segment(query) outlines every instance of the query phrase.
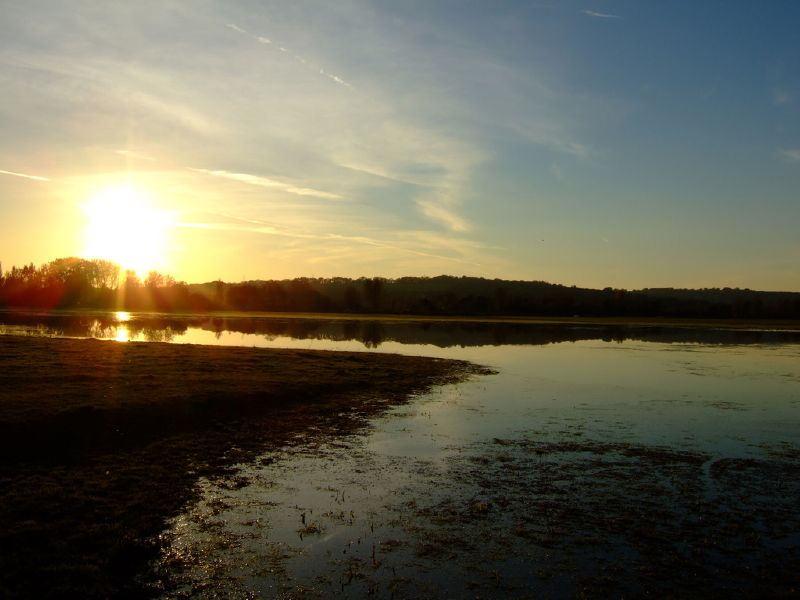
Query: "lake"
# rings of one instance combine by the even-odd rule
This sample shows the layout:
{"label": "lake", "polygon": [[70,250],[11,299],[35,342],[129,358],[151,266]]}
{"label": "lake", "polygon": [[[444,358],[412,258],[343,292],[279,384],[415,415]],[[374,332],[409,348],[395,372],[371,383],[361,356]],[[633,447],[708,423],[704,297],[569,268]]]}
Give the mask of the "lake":
{"label": "lake", "polygon": [[757,595],[782,594],[798,584],[800,551],[800,332],[687,328],[455,322],[235,316],[177,316],[125,313],[34,313],[0,312],[0,333],[248,346],[377,351],[465,359],[497,371],[393,405],[346,436],[331,430],[307,433],[291,444],[238,467],[236,474],[200,482],[201,499],[172,521],[162,537],[162,557],[152,569],[165,574],[164,597],[234,597],[515,597]]}

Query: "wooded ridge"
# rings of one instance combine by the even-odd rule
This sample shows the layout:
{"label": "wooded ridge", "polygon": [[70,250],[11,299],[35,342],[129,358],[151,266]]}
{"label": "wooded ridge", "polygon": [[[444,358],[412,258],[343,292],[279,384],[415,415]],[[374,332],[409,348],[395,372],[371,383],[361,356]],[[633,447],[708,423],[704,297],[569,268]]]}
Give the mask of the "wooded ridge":
{"label": "wooded ridge", "polygon": [[434,277],[368,278],[301,278],[278,280],[260,280],[230,283],[221,280],[191,285],[153,271],[142,281],[132,270],[121,275],[119,266],[109,261],[93,259],[61,258],[38,267],[31,264],[0,273],[0,308],[85,308],[114,310],[205,311],[224,310],[286,312],[326,312],[370,314],[495,316],[501,315],[552,316],[597,316],[800,319],[800,293],[763,291],[735,288],[678,289],[672,288],[652,288],[629,290],[612,288],[596,289],[568,286],[540,281],[525,281],[442,275]]}

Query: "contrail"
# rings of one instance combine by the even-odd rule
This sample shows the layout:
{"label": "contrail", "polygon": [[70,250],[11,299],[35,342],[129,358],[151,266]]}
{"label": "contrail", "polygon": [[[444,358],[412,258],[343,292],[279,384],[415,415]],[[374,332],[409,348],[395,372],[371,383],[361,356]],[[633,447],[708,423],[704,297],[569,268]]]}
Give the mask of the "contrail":
{"label": "contrail", "polygon": [[48,182],[51,180],[46,177],[26,174],[15,172],[8,171],[4,170],[0,170],[0,174],[2,174],[14,176],[33,180],[38,181],[43,181]]}
{"label": "contrail", "polygon": [[326,72],[323,68],[315,66],[304,58],[295,54],[288,48],[284,46],[275,44],[272,39],[263,36],[259,36],[252,34],[240,27],[232,23],[227,23],[226,27],[253,38],[261,44],[273,46],[283,53],[289,54],[296,60],[310,69],[314,70],[318,70],[319,74],[338,84],[351,89],[355,89],[351,84],[334,74]]}

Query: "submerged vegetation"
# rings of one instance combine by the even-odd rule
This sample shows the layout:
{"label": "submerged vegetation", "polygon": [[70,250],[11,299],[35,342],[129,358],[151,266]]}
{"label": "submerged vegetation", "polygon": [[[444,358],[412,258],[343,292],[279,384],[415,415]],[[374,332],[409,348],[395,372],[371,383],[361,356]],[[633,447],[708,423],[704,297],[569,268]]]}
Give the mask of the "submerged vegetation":
{"label": "submerged vegetation", "polygon": [[53,308],[79,308],[175,311],[213,311],[328,312],[360,314],[510,316],[558,316],[774,319],[800,319],[800,292],[768,292],[734,288],[687,289],[653,288],[633,291],[609,288],[601,290],[554,284],[541,281],[514,281],[455,276],[384,278],[302,278],[232,283],[218,281],[196,284],[176,281],[170,276],[153,271],[142,281],[132,270],[121,275],[119,266],[108,261],[64,257],[38,267],[33,264],[13,268],[0,276],[0,307]]}

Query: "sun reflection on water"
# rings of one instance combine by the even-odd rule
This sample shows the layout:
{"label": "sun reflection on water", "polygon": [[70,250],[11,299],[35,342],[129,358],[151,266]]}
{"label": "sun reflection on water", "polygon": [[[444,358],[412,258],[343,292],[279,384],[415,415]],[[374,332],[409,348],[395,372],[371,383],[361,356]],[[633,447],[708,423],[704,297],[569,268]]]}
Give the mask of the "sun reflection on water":
{"label": "sun reflection on water", "polygon": [[114,339],[119,342],[126,342],[130,341],[130,333],[129,329],[125,326],[121,326],[117,328],[116,335]]}
{"label": "sun reflection on water", "polygon": [[124,311],[117,311],[114,313],[115,319],[119,322],[126,322],[130,320],[131,316],[130,312]]}

